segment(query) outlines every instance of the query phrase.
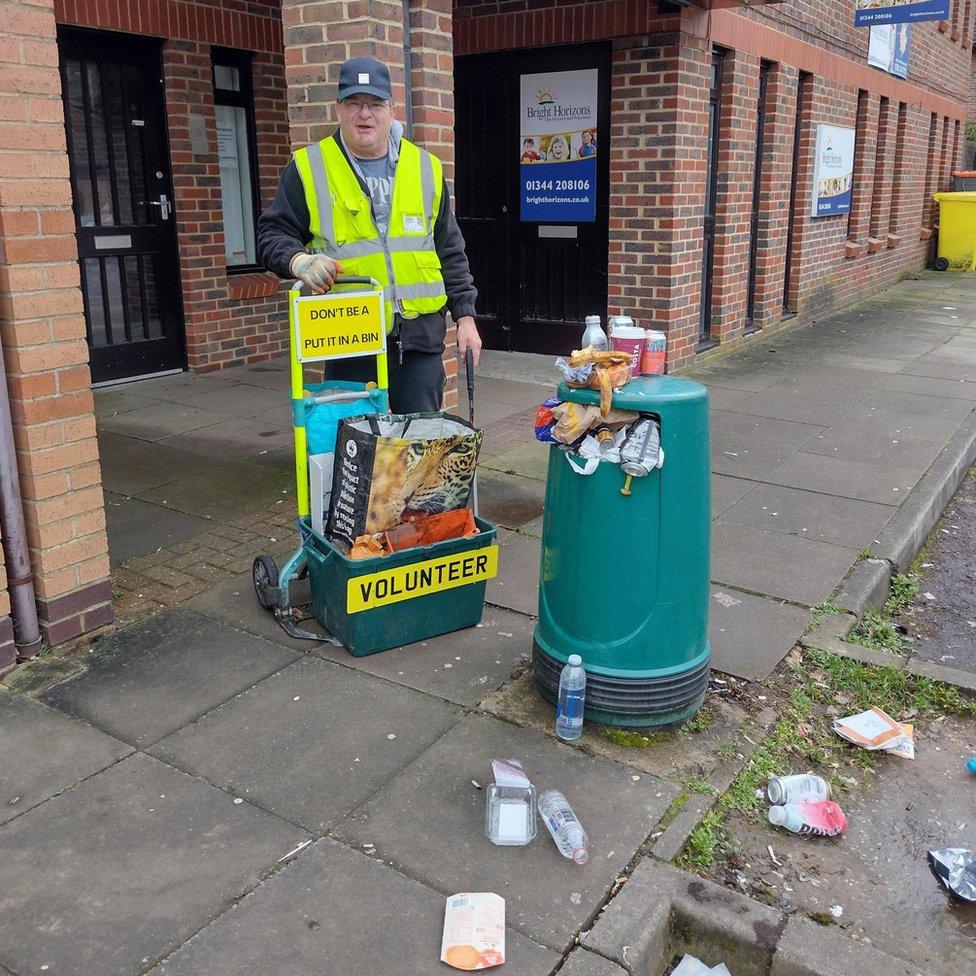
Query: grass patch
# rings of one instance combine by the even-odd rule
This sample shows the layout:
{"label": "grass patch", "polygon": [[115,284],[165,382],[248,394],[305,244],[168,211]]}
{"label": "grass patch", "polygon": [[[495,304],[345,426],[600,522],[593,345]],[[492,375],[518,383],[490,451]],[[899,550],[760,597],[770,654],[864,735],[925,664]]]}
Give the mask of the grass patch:
{"label": "grass patch", "polygon": [[891,614],[898,613],[909,603],[914,599],[918,592],[919,584],[919,579],[914,573],[904,574],[899,573],[892,575],[890,583],[890,595],[883,608],[886,613]]}
{"label": "grass patch", "polygon": [[659,822],[658,826],[662,831],[668,827],[693,795],[714,795],[717,791],[707,780],[699,776],[692,776],[683,783],[681,790],[671,803]]}
{"label": "grass patch", "polygon": [[635,749],[642,749],[665,740],[667,736],[660,732],[652,732],[648,734],[640,733],[632,730],[607,727],[601,727],[599,734],[608,741],[624,748]]}
{"label": "grass patch", "polygon": [[860,559],[871,559],[872,555],[871,550],[863,546],[859,551],[858,555]]}
{"label": "grass patch", "polygon": [[718,810],[713,808],[705,816],[689,837],[681,854],[675,863],[678,867],[689,871],[700,872],[707,870],[721,857],[728,853],[730,847],[729,838],[725,829],[723,814]]}
{"label": "grass patch", "polygon": [[845,639],[849,643],[888,653],[900,653],[905,650],[907,642],[890,618],[899,613],[914,599],[918,592],[919,578],[914,573],[904,574],[899,573],[892,576],[890,584],[889,596],[881,610],[869,609],[864,612],[861,618],[851,629]]}
{"label": "grass patch", "polygon": [[830,614],[843,612],[842,609],[830,600],[826,600],[821,603],[812,609],[810,619],[805,630],[810,631],[818,624],[823,617]]}

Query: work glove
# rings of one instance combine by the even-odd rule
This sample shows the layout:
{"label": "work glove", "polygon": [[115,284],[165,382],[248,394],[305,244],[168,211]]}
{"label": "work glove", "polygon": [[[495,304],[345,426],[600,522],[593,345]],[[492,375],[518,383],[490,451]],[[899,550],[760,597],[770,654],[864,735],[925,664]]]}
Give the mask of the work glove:
{"label": "work glove", "polygon": [[334,284],[336,278],[343,270],[340,263],[322,254],[311,254],[300,252],[292,258],[290,265],[291,274],[302,282],[317,294],[323,294],[329,291]]}

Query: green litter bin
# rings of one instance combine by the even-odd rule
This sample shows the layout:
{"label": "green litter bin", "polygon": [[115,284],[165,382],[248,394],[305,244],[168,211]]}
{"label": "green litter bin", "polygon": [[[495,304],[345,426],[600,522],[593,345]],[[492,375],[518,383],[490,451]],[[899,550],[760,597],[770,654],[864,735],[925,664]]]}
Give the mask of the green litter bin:
{"label": "green litter bin", "polygon": [[429,546],[406,549],[387,556],[364,559],[350,559],[312,529],[307,519],[302,520],[303,548],[308,562],[313,609],[316,619],[355,656],[364,656],[478,624],[482,618],[487,581],[497,572],[496,526],[477,517],[478,536],[446,540]]}
{"label": "green litter bin", "polygon": [[[646,727],[680,723],[698,711],[704,699],[710,672],[710,650],[707,634],[710,540],[710,466],[708,396],[705,386],[682,378],[665,376],[634,379],[613,395],[613,407],[654,416],[659,422],[664,466],[632,481],[630,495],[621,494],[625,476],[619,465],[602,461],[589,477],[576,473],[556,444],[550,447],[543,528],[538,622],[533,641],[533,664],[536,681],[544,697],[555,702],[561,670],[570,654],[580,654],[587,674],[585,718],[601,723],[625,727]],[[562,384],[558,398],[588,404],[599,403],[597,391],[571,389]]]}

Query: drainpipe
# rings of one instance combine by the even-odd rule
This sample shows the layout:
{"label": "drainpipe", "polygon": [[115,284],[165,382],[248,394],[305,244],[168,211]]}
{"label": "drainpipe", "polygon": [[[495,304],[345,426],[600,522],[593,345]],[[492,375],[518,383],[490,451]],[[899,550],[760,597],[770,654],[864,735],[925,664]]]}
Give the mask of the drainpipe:
{"label": "drainpipe", "polygon": [[39,652],[42,640],[39,628],[23,512],[7,381],[2,346],[0,346],[0,534],[5,555],[7,579],[18,657],[23,658],[33,657]]}
{"label": "drainpipe", "polygon": [[410,0],[402,0],[403,32],[403,53],[405,96],[404,113],[405,117],[404,122],[405,133],[408,140],[413,141],[413,106],[411,76],[411,68],[412,52],[410,36],[410,13],[409,8]]}

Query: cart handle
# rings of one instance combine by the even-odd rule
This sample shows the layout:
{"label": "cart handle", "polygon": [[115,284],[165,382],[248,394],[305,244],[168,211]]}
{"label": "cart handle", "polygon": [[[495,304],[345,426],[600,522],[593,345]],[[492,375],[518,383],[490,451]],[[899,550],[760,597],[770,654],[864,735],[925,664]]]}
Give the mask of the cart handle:
{"label": "cart handle", "polygon": [[[380,287],[379,281],[373,277],[365,276],[339,275],[334,279],[334,285],[347,285],[360,284],[369,285],[375,287]],[[296,280],[293,284],[290,290],[301,293],[305,287],[304,283],[300,280]]]}

